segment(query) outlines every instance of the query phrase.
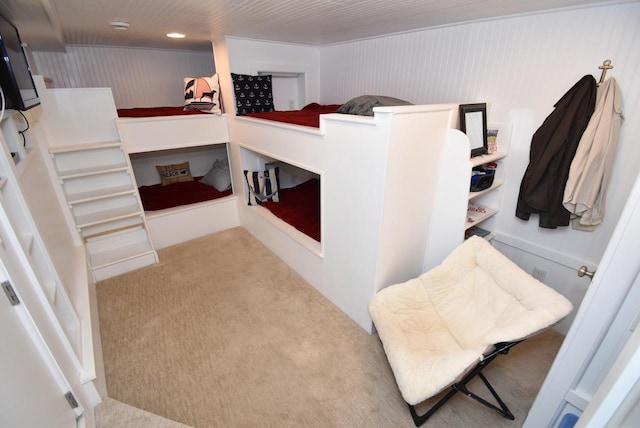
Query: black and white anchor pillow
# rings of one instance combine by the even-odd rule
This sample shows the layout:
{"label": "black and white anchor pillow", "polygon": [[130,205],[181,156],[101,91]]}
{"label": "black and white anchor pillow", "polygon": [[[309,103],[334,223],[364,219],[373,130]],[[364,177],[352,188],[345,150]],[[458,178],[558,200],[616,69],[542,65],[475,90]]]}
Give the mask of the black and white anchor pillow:
{"label": "black and white anchor pillow", "polygon": [[272,75],[251,75],[231,73],[234,89],[236,104],[237,115],[244,115],[248,113],[267,112],[274,111],[272,87]]}

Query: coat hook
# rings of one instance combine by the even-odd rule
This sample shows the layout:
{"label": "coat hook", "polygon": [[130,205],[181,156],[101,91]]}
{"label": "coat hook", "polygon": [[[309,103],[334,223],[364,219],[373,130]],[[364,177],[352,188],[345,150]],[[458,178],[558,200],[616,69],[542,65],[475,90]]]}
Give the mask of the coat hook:
{"label": "coat hook", "polygon": [[610,69],[614,68],[610,59],[606,59],[600,67],[598,68],[602,70],[602,72],[598,85],[600,85],[604,80],[608,69]]}

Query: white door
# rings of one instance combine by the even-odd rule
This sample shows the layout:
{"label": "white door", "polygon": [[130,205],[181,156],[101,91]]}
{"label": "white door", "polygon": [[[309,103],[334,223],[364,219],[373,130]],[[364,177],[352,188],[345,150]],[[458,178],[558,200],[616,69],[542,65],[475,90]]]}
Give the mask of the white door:
{"label": "white door", "polygon": [[[0,427],[61,428],[66,427],[71,428],[76,426],[76,415],[65,397],[66,389],[60,379],[58,369],[47,350],[23,304],[12,305],[4,291],[0,291]],[[0,282],[10,281],[0,260]],[[4,250],[0,247],[0,259],[6,260]]]}
{"label": "white door", "polygon": [[636,181],[590,286],[579,308],[573,323],[523,426],[533,428],[558,426],[565,414],[581,415],[588,405],[636,326],[640,312],[640,282],[637,277],[640,270],[640,253],[637,248],[640,235],[640,175]]}
{"label": "white door", "polygon": [[637,381],[640,377],[640,329],[635,328],[630,337],[616,361],[585,409],[576,426],[585,428],[610,427],[631,428],[640,426],[640,385]]}

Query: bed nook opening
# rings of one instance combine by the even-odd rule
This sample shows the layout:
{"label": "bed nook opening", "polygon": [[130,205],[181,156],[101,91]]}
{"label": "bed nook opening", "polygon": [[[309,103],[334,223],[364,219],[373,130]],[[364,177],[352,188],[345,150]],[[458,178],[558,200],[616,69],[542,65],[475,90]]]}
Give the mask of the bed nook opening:
{"label": "bed nook opening", "polygon": [[306,85],[306,78],[304,72],[261,71],[257,71],[257,75],[272,75],[272,88],[274,99],[274,106],[276,110],[280,111],[301,109],[306,103],[305,91]]}
{"label": "bed nook opening", "polygon": [[295,240],[302,243],[320,253],[321,233],[321,173],[312,171],[285,161],[244,147],[240,147],[242,166],[245,179],[244,186],[246,198],[243,202],[268,221],[282,230]]}
{"label": "bed nook opening", "polygon": [[221,143],[187,148],[181,148],[139,153],[129,153],[131,163],[144,209],[147,214],[192,204],[205,202],[227,197],[233,194],[228,158],[227,144]]}

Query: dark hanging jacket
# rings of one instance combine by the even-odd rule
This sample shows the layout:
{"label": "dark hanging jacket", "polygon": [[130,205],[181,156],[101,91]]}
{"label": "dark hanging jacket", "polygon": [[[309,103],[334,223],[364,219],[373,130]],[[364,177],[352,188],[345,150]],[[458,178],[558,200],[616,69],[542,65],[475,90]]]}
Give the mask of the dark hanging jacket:
{"label": "dark hanging jacket", "polygon": [[554,229],[560,226],[568,226],[571,214],[563,206],[562,199],[571,164],[581,137],[595,108],[596,92],[596,82],[593,76],[587,74],[571,88],[555,105],[555,109],[545,120],[533,136],[530,149],[530,161],[522,180],[516,210],[516,217],[527,221],[532,213],[539,213],[539,227]]}

